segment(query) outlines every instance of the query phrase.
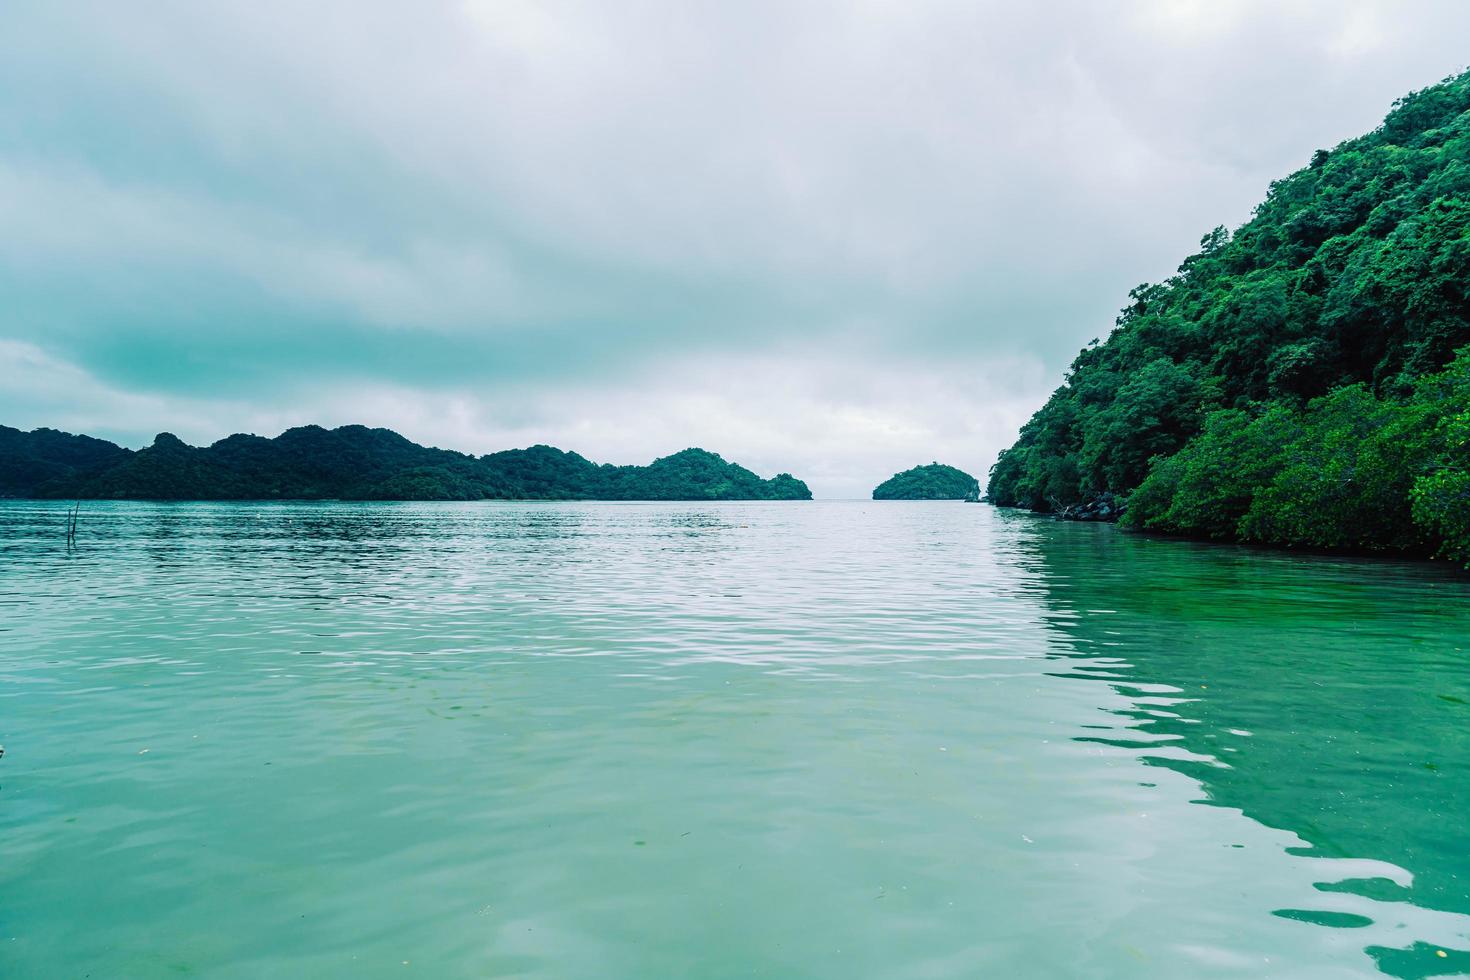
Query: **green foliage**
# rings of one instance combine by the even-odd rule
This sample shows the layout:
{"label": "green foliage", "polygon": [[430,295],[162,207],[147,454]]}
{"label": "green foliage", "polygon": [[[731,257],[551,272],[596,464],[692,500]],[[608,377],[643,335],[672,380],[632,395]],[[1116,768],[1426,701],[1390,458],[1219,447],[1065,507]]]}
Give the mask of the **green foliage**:
{"label": "green foliage", "polygon": [[1378,131],[1315,155],[1310,166],[1274,184],[1251,220],[1232,235],[1217,227],[1167,282],[1135,287],[1108,340],[1079,352],[1065,381],[991,470],[987,494],[993,502],[1051,512],[1111,493],[1128,495],[1129,524],[1214,538],[1319,547],[1416,551],[1432,545],[1464,558],[1451,542],[1463,538],[1463,442],[1456,458],[1449,402],[1464,385],[1439,372],[1470,339],[1470,72],[1400,100]]}
{"label": "green foliage", "polygon": [[1439,535],[1443,542],[1439,550],[1441,555],[1470,567],[1470,471],[1441,471],[1421,477],[1413,488],[1412,509],[1414,518],[1417,523]]}
{"label": "green foliage", "polygon": [[1082,442],[1077,453],[1081,478],[1089,485],[1104,490],[1124,490],[1138,485],[1147,473],[1150,458],[1169,451],[1198,431],[1204,408],[1214,398],[1198,378],[1198,365],[1178,365],[1162,357],[1148,363],[1127,378],[1108,402],[1098,405],[1081,424]]}
{"label": "green foliage", "polygon": [[0,427],[0,497],[29,495],[35,488],[71,482],[98,472],[125,459],[129,452],[112,443],[85,436],[78,436],[44,428],[26,432],[6,426]]}
{"label": "green foliage", "polygon": [[605,498],[634,500],[811,499],[805,484],[785,473],[770,481],[764,481],[748,469],[726,461],[718,455],[699,449],[687,449],[670,456],[658,459],[648,466],[606,467]]}
{"label": "green foliage", "polygon": [[1258,416],[1236,409],[1220,410],[1207,417],[1202,434],[1178,454],[1158,457],[1148,477],[1129,499],[1124,522],[1139,527],[1225,540],[1239,537],[1239,523],[1251,507],[1259,487],[1270,481],[1281,468],[1281,448],[1299,437],[1301,422],[1287,406],[1274,405]]}
{"label": "green foliage", "polygon": [[1383,550],[1415,550],[1423,541],[1409,514],[1408,492],[1428,450],[1425,430],[1426,414],[1418,407],[1378,399],[1363,385],[1345,386],[1311,403],[1303,413],[1301,435],[1283,448],[1278,473],[1260,489],[1238,528],[1242,539],[1272,544],[1342,549]]}
{"label": "green foliage", "polygon": [[1434,446],[1435,451],[1422,475],[1418,476],[1410,493],[1412,520],[1439,542],[1440,555],[1470,566],[1470,351],[1466,351],[1444,373],[1420,385],[1419,400],[1434,406],[1438,418]]}
{"label": "green foliage", "polygon": [[935,462],[928,465],[920,465],[894,475],[873,490],[872,500],[961,500],[978,495],[979,484],[976,478],[954,467]]}
{"label": "green foliage", "polygon": [[1137,527],[1205,537],[1279,545],[1372,551],[1438,552],[1460,561],[1470,562],[1470,348],[1465,348],[1446,371],[1419,379],[1406,397],[1377,396],[1364,384],[1347,385],[1301,406],[1279,401],[1251,411],[1223,410],[1210,414],[1200,435],[1175,454],[1156,458],[1148,476],[1130,498],[1124,523]]}
{"label": "green foliage", "polygon": [[0,494],[15,496],[122,499],[329,499],[418,500],[538,499],[557,500],[770,500],[811,499],[807,485],[786,473],[768,481],[705,450],[688,449],[645,466],[599,466],[578,455],[542,445],[477,457],[418,445],[389,430],[347,426],[332,430],[308,426],[291,429],[274,439],[237,434],[205,448],[190,447],[169,433],[160,434],[152,445],[135,453],[102,441],[45,430],[28,433],[0,427]]}
{"label": "green foliage", "polygon": [[470,500],[481,499],[485,495],[468,476],[444,467],[416,467],[393,475],[369,488],[360,494],[364,499],[381,500]]}

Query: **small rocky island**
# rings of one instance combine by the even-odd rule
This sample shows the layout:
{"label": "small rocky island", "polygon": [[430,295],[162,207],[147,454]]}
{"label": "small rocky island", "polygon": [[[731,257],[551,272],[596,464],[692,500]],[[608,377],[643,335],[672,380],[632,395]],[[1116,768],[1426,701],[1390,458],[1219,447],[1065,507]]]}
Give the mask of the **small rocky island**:
{"label": "small rocky island", "polygon": [[978,480],[973,476],[954,467],[934,462],[927,465],[921,465],[896,474],[876,487],[871,496],[875,500],[978,500],[979,488]]}

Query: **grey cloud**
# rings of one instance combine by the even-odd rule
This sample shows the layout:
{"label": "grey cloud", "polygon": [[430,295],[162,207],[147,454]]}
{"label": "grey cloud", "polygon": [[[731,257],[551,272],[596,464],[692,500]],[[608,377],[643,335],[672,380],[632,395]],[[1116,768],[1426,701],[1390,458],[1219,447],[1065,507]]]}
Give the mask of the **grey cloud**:
{"label": "grey cloud", "polygon": [[[528,3],[472,0],[462,3],[13,4],[0,43],[0,339],[25,345],[131,405],[140,429],[180,427],[166,416],[146,424],[144,407],[193,406],[194,418],[284,420],[304,406],[331,414],[323,394],[389,389],[448,413],[437,424],[395,397],[404,425],[473,439],[465,418],[498,437],[574,436],[609,424],[651,430],[650,389],[674,407],[698,395],[693,366],[787,362],[784,396],[825,421],[805,435],[808,457],[849,483],[888,475],[858,447],[883,411],[926,458],[925,442],[953,444],[979,469],[1010,436],[989,423],[951,440],[946,418],[1024,419],[1080,345],[1106,332],[1129,286],[1168,274],[1210,226],[1241,222],[1272,179],[1307,161],[1312,151],[1372,127],[1394,97],[1462,67],[1470,10],[1456,3],[1186,2],[937,5]],[[781,422],[729,387],[705,434],[664,426],[669,435],[781,457]],[[946,404],[911,405],[862,383],[867,372],[946,392]],[[16,420],[41,416],[44,399],[10,398]],[[1030,379],[1023,386],[996,381],[999,363]],[[746,414],[771,431],[747,438]],[[580,426],[565,406],[597,415]]]}

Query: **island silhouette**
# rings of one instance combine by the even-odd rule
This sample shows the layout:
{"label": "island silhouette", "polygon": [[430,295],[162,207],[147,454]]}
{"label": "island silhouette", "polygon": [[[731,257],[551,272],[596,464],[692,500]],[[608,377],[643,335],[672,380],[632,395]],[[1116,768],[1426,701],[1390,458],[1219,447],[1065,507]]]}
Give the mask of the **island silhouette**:
{"label": "island silhouette", "polygon": [[206,447],[192,447],[170,433],[160,433],[148,447],[134,451],[105,440],[43,428],[28,432],[0,425],[0,496],[52,499],[227,500],[316,499],[385,500],[810,500],[812,494],[805,483],[784,472],[768,480],[707,450],[691,448],[657,459],[647,466],[597,464],[575,453],[541,445],[478,456],[420,445],[389,429],[352,425],[331,429],[309,425],[289,429],[273,439],[237,433]]}

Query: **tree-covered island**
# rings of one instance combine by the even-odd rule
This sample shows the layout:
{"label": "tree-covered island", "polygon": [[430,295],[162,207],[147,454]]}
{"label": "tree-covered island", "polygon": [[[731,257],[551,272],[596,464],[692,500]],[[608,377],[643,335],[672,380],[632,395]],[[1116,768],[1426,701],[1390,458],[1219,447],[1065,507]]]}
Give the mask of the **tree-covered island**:
{"label": "tree-covered island", "polygon": [[1307,167],[1273,184],[1251,220],[1231,234],[1217,227],[1166,282],[1135,287],[1110,336],[1080,352],[1062,384],[990,471],[987,499],[996,504],[1086,516],[1125,500],[1123,523],[1137,528],[1272,545],[1443,556],[1470,563],[1470,72],[1399,99],[1378,130],[1315,154]]}
{"label": "tree-covered island", "polygon": [[330,430],[315,426],[295,427],[274,438],[236,434],[206,447],[192,447],[164,432],[149,446],[135,452],[103,440],[45,429],[28,432],[0,425],[0,496],[50,498],[196,500],[342,499],[365,500],[809,500],[812,494],[804,482],[784,473],[768,480],[711,452],[690,448],[642,466],[597,465],[577,454],[542,445],[479,456],[421,446],[388,429],[346,426]]}
{"label": "tree-covered island", "polygon": [[957,500],[972,499],[978,494],[979,484],[976,478],[954,467],[935,462],[930,464],[917,466],[896,474],[877,486],[872,493],[873,500]]}

